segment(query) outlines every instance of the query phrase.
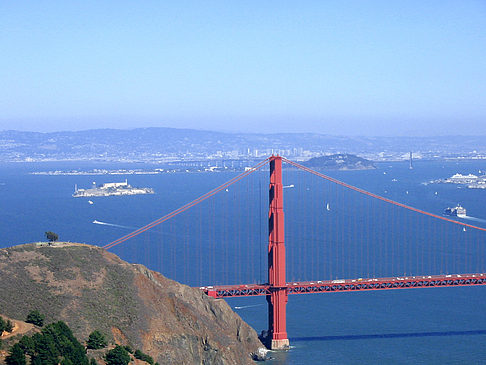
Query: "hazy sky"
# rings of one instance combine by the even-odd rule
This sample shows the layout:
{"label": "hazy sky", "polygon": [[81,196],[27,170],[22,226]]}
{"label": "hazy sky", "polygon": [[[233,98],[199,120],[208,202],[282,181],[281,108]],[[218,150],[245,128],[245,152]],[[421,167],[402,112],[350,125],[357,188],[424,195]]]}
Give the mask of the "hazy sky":
{"label": "hazy sky", "polygon": [[411,135],[486,134],[486,1],[282,1],[42,1],[0,0],[0,130],[9,129],[44,131],[161,126],[229,131],[282,132],[314,132],[344,135]]}

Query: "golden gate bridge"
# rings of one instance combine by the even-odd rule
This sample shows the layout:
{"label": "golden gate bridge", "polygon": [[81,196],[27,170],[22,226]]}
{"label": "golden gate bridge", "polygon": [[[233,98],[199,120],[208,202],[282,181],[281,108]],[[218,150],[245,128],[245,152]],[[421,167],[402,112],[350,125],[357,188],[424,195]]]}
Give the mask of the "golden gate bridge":
{"label": "golden gate bridge", "polygon": [[[158,219],[104,246],[105,250],[110,249],[147,232],[211,198],[221,192],[227,192],[230,187],[268,165],[270,174],[268,221],[268,243],[266,249],[267,278],[265,282],[250,282],[221,285],[207,282],[199,288],[209,296],[215,298],[265,296],[268,303],[268,333],[267,346],[272,349],[288,349],[289,343],[286,327],[286,306],[289,295],[342,292],[486,285],[485,260],[482,247],[484,228],[425,211],[340,181],[280,156],[271,156],[207,193]],[[394,218],[410,223],[404,227],[406,231],[414,229],[415,236],[400,237],[392,235],[394,228],[386,226],[379,228],[379,232],[371,232],[377,224],[370,221],[370,215],[383,215],[382,209],[353,201],[357,214],[361,213],[359,220],[341,220],[340,224],[323,227],[335,231],[334,236],[327,236],[326,241],[330,242],[329,247],[318,244],[306,253],[302,243],[292,250],[293,254],[311,255],[310,262],[291,263],[292,267],[297,266],[315,268],[327,260],[328,266],[339,266],[342,276],[333,278],[332,269],[326,277],[313,277],[320,280],[288,281],[286,273],[289,263],[286,257],[286,243],[284,209],[284,189],[282,167],[283,162],[293,169],[304,171],[343,189],[335,193],[337,201],[346,200],[343,191],[349,191],[365,197],[369,201],[375,201],[409,213],[405,217],[394,211],[390,213]],[[214,243],[218,240],[214,233],[205,247],[191,243],[199,239],[189,239],[182,252],[180,247],[174,249],[172,266],[191,265],[199,271],[210,270],[214,273],[219,265],[229,278],[228,271],[233,268],[240,272],[244,270],[243,265],[229,262],[229,251]],[[434,244],[428,247],[426,237],[421,247],[412,241],[417,235],[417,230],[440,238],[441,245]],[[401,261],[401,256],[407,256],[409,263],[413,262],[413,269],[402,275],[377,276],[376,272],[394,273],[407,268]],[[256,266],[254,257],[239,246],[235,259],[246,255],[248,262],[246,269]],[[345,267],[353,267],[355,272],[363,273],[373,271],[373,275],[355,277],[345,276]],[[390,244],[378,247],[362,243],[374,236]],[[175,230],[176,239],[193,230],[198,223],[192,218],[188,231]],[[301,221],[300,226],[309,227],[323,224],[320,218],[312,217],[313,222]],[[223,259],[219,261],[215,259],[215,251],[222,251]],[[328,202],[324,209],[318,200],[319,211],[331,209]],[[419,219],[418,223],[411,224],[410,214]],[[230,217],[242,213],[237,210],[231,210]],[[460,245],[450,243],[448,239],[466,243]],[[246,218],[253,221],[262,217],[251,216]],[[457,232],[464,232],[469,229],[467,238]],[[453,227],[453,231],[446,231],[443,227]],[[349,231],[358,232],[366,231],[359,236]],[[198,256],[198,260],[191,259],[191,254]],[[431,223],[439,221],[440,227]],[[473,237],[469,231],[476,232]],[[238,224],[234,221],[228,224]]]}

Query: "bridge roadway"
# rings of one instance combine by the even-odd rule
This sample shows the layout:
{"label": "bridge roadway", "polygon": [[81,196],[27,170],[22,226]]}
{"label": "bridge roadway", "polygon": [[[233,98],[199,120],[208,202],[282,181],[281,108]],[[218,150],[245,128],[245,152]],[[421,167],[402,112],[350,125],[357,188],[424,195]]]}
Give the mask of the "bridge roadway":
{"label": "bridge roadway", "polygon": [[[364,291],[377,290],[406,289],[442,287],[465,286],[486,285],[486,273],[477,273],[473,274],[461,274],[416,276],[410,276],[383,278],[369,278],[347,279],[305,282],[289,282],[285,285],[288,294],[308,294],[342,292]],[[269,284],[244,284],[242,285],[205,286],[198,288],[210,296],[216,298],[242,297],[253,296],[263,296],[271,294],[272,289]]]}

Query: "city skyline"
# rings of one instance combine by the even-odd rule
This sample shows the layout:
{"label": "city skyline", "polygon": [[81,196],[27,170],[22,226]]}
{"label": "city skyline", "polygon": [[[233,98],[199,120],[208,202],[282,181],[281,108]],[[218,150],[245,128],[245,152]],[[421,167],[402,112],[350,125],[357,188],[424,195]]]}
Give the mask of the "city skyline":
{"label": "city skyline", "polygon": [[51,1],[36,3],[20,2],[0,4],[0,20],[4,26],[0,42],[7,57],[0,59],[0,75],[3,86],[0,92],[0,130],[58,131],[109,128],[169,127],[230,132],[306,132],[336,135],[418,136],[427,135],[486,135],[486,6],[482,1],[409,2],[401,4],[382,1],[334,3],[311,2],[300,4],[273,1],[229,4],[222,2],[200,3],[191,1],[180,3],[85,2],[76,4]]}

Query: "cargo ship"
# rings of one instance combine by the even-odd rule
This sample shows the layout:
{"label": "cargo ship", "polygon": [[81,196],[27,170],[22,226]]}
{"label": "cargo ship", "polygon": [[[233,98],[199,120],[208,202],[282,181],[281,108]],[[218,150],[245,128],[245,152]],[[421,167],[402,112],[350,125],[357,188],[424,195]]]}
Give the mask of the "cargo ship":
{"label": "cargo ship", "polygon": [[457,206],[452,208],[450,207],[446,208],[444,212],[445,215],[461,217],[466,217],[466,209],[460,205],[458,204]]}

